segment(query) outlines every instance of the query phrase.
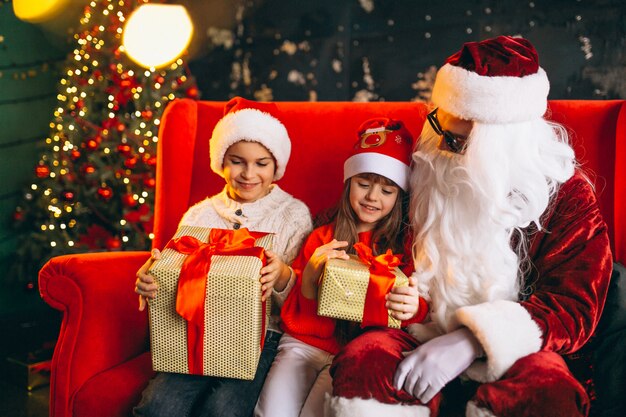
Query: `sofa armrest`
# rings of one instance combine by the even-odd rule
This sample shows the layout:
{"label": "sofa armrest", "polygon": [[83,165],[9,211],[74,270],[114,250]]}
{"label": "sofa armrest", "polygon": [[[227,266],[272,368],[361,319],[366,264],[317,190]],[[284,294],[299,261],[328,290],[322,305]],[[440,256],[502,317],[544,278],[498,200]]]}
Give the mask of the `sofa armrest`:
{"label": "sofa armrest", "polygon": [[52,362],[52,371],[50,389],[50,416],[71,416],[73,396],[87,380],[97,374],[135,357],[148,349],[148,323],[146,311],[139,313],[137,296],[134,292],[135,273],[150,256],[149,252],[116,252],[112,253],[94,253],[54,257],[44,265],[39,274],[40,295],[50,306],[63,312],[63,319]]}

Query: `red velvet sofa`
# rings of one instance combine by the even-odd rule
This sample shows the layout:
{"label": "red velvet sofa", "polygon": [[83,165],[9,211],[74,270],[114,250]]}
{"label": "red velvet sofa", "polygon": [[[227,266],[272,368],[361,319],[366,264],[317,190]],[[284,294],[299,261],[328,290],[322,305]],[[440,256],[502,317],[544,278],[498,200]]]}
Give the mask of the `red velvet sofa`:
{"label": "red velvet sofa", "polygon": [[[149,252],[111,252],[54,257],[41,270],[39,280],[40,295],[51,306],[64,312],[64,317],[52,364],[50,416],[59,417],[75,416],[102,417],[128,416],[152,373],[149,352],[147,314],[137,310],[137,297],[134,292],[135,272],[148,257]],[[402,119],[417,137],[427,114],[423,103],[278,102],[285,116],[284,120],[293,142],[292,154],[286,174],[280,183],[283,188],[308,204],[313,214],[334,203],[340,195],[343,162],[354,139],[354,133],[361,122],[373,116],[390,116]],[[210,170],[208,144],[213,127],[222,114],[223,102],[193,101],[186,99],[171,103],[162,118],[158,155],[154,247],[162,248],[175,231],[179,219],[190,205],[222,189],[224,182]],[[593,173],[601,209],[608,224],[615,260],[625,263],[626,259],[626,101],[550,101],[549,117],[566,125],[573,133],[573,143],[584,168]]]}

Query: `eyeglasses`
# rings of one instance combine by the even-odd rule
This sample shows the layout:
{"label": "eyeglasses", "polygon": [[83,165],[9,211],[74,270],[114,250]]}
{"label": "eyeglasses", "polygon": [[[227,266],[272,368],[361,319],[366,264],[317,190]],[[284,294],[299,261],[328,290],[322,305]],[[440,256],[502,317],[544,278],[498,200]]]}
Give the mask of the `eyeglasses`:
{"label": "eyeglasses", "polygon": [[435,108],[432,112],[427,115],[427,119],[435,132],[435,133],[443,137],[447,145],[452,152],[457,153],[462,153],[465,149],[466,145],[465,141],[447,130],[443,130],[438,120],[437,116],[437,112],[438,108]]}

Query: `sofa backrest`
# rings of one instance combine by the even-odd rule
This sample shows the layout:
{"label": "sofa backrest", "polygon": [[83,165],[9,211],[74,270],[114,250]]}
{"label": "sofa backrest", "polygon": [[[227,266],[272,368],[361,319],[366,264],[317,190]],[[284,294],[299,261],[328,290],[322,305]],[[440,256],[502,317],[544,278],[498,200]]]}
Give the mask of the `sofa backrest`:
{"label": "sofa backrest", "polygon": [[[362,122],[373,117],[390,117],[403,120],[417,140],[428,110],[424,103],[402,102],[355,103],[349,102],[277,102],[292,141],[292,152],[285,176],[277,183],[284,189],[307,204],[313,215],[334,204],[339,197],[342,187],[343,163],[356,138],[356,131]],[[183,99],[171,103],[163,114],[159,135],[155,213],[154,247],[162,248],[174,233],[181,217],[188,207],[201,200],[220,191],[225,181],[210,170],[209,157],[209,141],[213,128],[222,115],[225,102],[196,101]],[[551,101],[548,114],[550,118],[567,126],[572,133],[573,144],[582,165],[596,185],[601,210],[608,225],[615,258],[623,263],[626,259],[626,107],[623,100],[609,101]]]}

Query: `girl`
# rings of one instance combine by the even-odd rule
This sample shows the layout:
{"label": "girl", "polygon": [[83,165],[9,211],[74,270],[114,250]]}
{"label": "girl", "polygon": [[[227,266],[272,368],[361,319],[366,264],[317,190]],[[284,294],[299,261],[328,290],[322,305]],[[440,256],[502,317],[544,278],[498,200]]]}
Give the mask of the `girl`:
{"label": "girl", "polygon": [[[255,417],[313,417],[323,415],[324,394],[332,391],[332,381],[328,370],[334,356],[343,344],[356,335],[359,330],[355,324],[317,315],[317,292],[320,278],[327,260],[333,258],[348,259],[348,253],[354,253],[353,244],[360,241],[372,248],[375,255],[390,249],[396,254],[407,253],[404,259],[410,261],[404,265],[408,276],[411,271],[410,244],[406,241],[407,195],[412,138],[401,122],[380,118],[367,121],[361,126],[353,153],[344,163],[344,189],[333,221],[312,231],[292,266],[297,278],[295,286],[285,303],[281,314],[284,333],[278,348],[278,352],[255,409]],[[409,286],[395,289],[387,297],[386,307],[392,310],[393,317],[400,320],[412,320],[418,311],[417,283],[411,278]]]}
{"label": "girl", "polygon": [[[244,227],[256,231],[275,233],[274,251],[266,251],[268,263],[261,270],[262,298],[273,297],[273,306],[281,306],[296,279],[288,265],[296,256],[303,240],[312,228],[311,216],[306,205],[282,190],[272,182],[283,176],[290,155],[291,145],[286,128],[275,116],[278,110],[274,104],[253,102],[236,97],[226,105],[224,117],[216,124],[210,143],[211,169],[224,178],[226,184],[223,192],[204,200],[189,209],[182,218],[180,225],[185,225],[229,229]],[[134,416],[219,416],[250,417],[273,358],[281,335],[276,314],[269,323],[264,346],[255,377],[253,381],[169,373],[158,373],[145,390],[141,402],[134,410]],[[154,299],[157,293],[157,283],[147,272],[152,262],[161,256],[155,249],[153,256],[138,272],[135,291],[140,295],[140,310],[145,309],[146,299]]]}

